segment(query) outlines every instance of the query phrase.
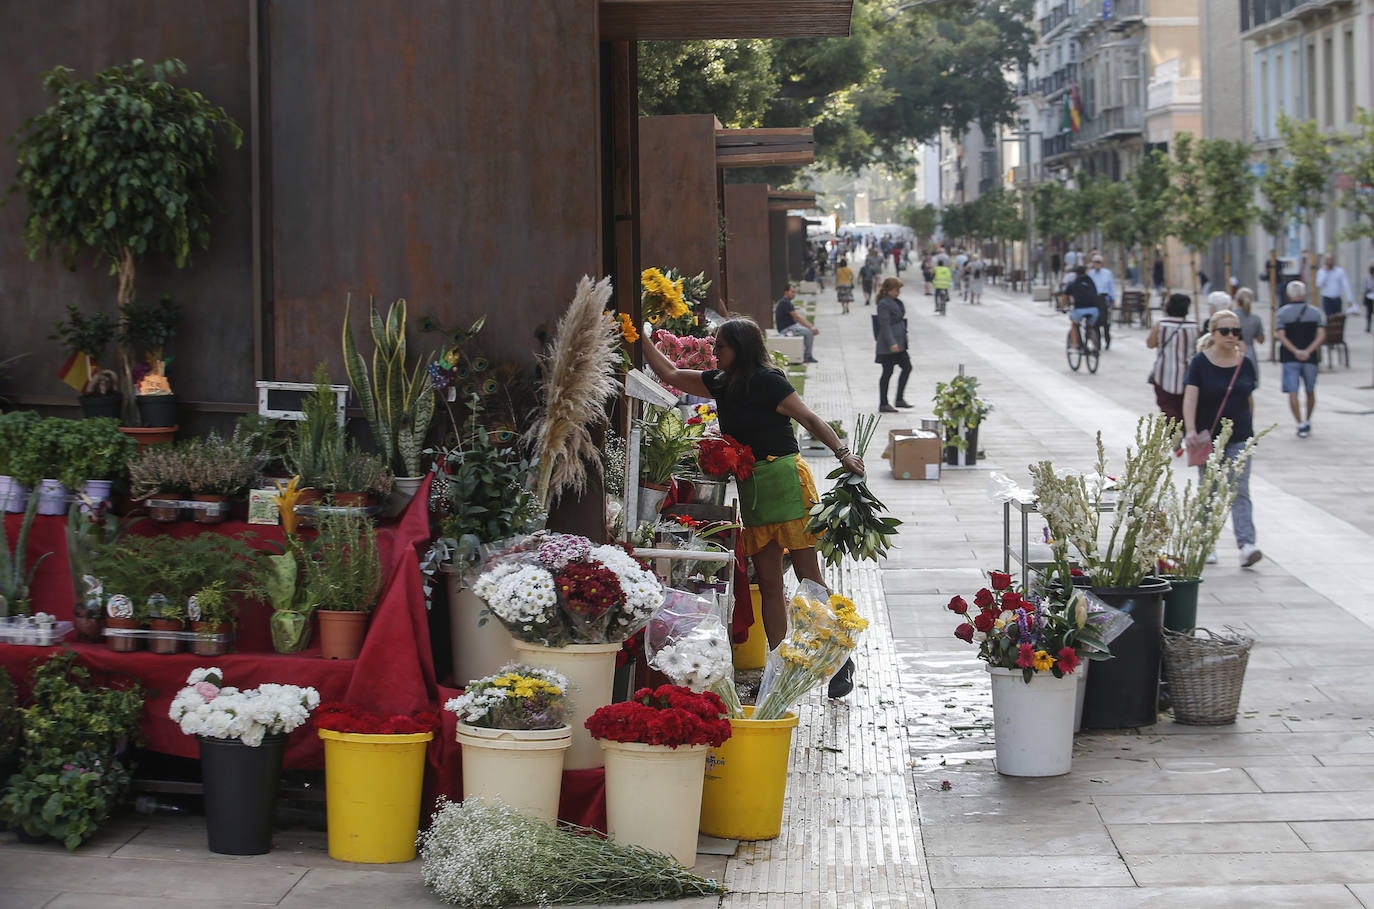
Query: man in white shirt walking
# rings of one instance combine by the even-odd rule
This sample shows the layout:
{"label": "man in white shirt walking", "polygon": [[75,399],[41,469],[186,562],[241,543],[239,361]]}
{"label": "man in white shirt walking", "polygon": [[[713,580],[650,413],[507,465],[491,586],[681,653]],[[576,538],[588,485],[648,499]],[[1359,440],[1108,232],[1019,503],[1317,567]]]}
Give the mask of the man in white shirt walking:
{"label": "man in white shirt walking", "polygon": [[1088,274],[1097,289],[1099,297],[1099,324],[1102,334],[1104,351],[1110,348],[1110,317],[1116,294],[1113,272],[1103,266],[1103,258],[1099,255],[1094,255],[1091,260],[1091,265]]}
{"label": "man in white shirt walking", "polygon": [[1316,277],[1316,287],[1324,314],[1330,316],[1341,313],[1347,301],[1353,299],[1353,294],[1346,274],[1343,269],[1334,263],[1334,257],[1328,253],[1325,257],[1323,267],[1318,270]]}

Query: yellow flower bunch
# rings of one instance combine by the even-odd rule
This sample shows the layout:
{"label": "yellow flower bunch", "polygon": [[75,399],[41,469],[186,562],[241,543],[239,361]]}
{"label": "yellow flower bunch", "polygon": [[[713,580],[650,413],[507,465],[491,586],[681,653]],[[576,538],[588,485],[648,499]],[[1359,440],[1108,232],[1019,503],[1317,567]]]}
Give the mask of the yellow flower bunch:
{"label": "yellow flower bunch", "polygon": [[1047,652],[1043,650],[1035,651],[1034,658],[1033,667],[1035,671],[1048,671],[1052,669],[1056,659]]}
{"label": "yellow flower bunch", "polygon": [[771,657],[753,716],[757,719],[777,719],[783,717],[801,696],[821,681],[828,680],[844,663],[856,645],[856,637],[869,623],[857,613],[854,603],[848,598],[829,594],[819,585],[806,581],[788,603],[789,635],[774,652],[779,659],[775,663]]}
{"label": "yellow flower bunch", "polygon": [[683,295],[683,283],[681,279],[674,281],[668,278],[660,269],[650,267],[641,272],[641,282],[643,292],[641,301],[644,317],[651,323],[656,323],[664,318],[677,318],[687,314],[690,310]]}
{"label": "yellow flower bunch", "polygon": [[634,321],[628,313],[618,313],[619,329],[623,339],[626,344],[633,344],[637,342],[640,336],[635,326]]}
{"label": "yellow flower bunch", "polygon": [[285,536],[289,538],[294,537],[298,526],[299,518],[294,509],[305,489],[300,486],[301,477],[297,475],[292,477],[285,487],[278,481],[276,485],[279,494],[271,499],[278,509]]}

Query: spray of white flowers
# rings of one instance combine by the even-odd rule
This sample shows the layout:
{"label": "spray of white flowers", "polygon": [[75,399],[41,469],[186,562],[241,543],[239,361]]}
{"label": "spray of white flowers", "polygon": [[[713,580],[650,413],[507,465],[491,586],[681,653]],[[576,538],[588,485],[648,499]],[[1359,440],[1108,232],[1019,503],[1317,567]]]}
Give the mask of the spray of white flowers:
{"label": "spray of white flowers", "polygon": [[[1134,447],[1126,449],[1124,470],[1116,484],[1114,501],[1107,499],[1108,468],[1100,431],[1097,436],[1096,476],[1091,478],[1076,474],[1059,474],[1049,460],[1030,465],[1039,510],[1049,524],[1056,562],[1066,563],[1071,545],[1093,585],[1104,587],[1135,587],[1154,571],[1166,547],[1171,533],[1170,504],[1176,498],[1170,463],[1181,431],[1176,421],[1155,413],[1138,421]],[[1112,521],[1104,544],[1100,523],[1104,500],[1111,503]]]}
{"label": "spray of white flowers", "polygon": [[1186,482],[1181,497],[1176,495],[1168,504],[1171,530],[1162,565],[1169,573],[1184,578],[1200,578],[1203,572],[1207,555],[1215,549],[1238,491],[1237,480],[1252,456],[1259,439],[1268,433],[1269,429],[1251,437],[1235,458],[1225,458],[1224,453],[1233,431],[1232,421],[1223,418],[1210,456],[1196,487],[1191,479]]}

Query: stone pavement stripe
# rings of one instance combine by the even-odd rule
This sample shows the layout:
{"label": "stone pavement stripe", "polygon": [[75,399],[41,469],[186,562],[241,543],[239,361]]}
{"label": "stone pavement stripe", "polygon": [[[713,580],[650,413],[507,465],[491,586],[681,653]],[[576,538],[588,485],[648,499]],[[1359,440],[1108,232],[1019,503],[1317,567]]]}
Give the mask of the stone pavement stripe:
{"label": "stone pavement stripe", "polygon": [[1350,887],[1332,885],[1234,886],[1159,888],[1082,888],[1067,892],[1061,888],[1017,888],[1014,893],[999,889],[958,889],[941,891],[941,909],[1005,909],[1013,905],[1018,909],[1063,909],[1067,906],[1109,906],[1113,909],[1192,909],[1205,906],[1211,909],[1365,909],[1366,905],[1359,900]]}

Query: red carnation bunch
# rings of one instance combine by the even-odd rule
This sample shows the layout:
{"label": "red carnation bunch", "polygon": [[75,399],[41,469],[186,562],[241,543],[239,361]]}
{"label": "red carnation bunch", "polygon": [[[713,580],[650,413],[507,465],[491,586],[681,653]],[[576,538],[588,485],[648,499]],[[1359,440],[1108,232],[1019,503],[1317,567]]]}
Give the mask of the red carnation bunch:
{"label": "red carnation bunch", "polygon": [[717,747],[730,737],[732,730],[723,701],[712,692],[696,693],[682,686],[662,685],[655,689],[643,688],[636,691],[630,701],[599,707],[584,723],[594,738],[620,742],[671,746],[675,748],[685,745],[708,745]]}
{"label": "red carnation bunch", "polygon": [[553,579],[566,616],[571,624],[588,640],[604,636],[611,608],[624,599],[624,592],[614,572],[595,561],[569,562]]}
{"label": "red carnation bunch", "polygon": [[720,477],[732,475],[740,479],[749,478],[754,471],[755,459],[752,450],[729,435],[705,436],[696,442],[698,464],[704,474]]}
{"label": "red carnation bunch", "polygon": [[437,731],[440,726],[440,719],[434,712],[420,711],[410,714],[386,714],[378,713],[356,705],[339,702],[330,702],[320,705],[311,717],[311,721],[315,728],[344,733],[376,735],[396,735],[417,734]]}

